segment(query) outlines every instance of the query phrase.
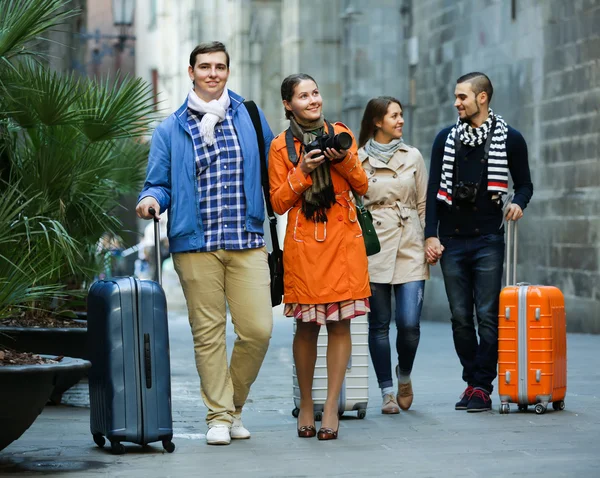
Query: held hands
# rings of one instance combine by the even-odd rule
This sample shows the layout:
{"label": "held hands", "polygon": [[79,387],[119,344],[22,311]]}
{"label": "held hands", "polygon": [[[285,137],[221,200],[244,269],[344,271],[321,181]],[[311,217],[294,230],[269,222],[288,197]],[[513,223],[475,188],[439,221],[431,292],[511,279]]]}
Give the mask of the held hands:
{"label": "held hands", "polygon": [[[425,244],[425,257],[428,264],[432,265],[436,265],[438,261],[441,257],[445,247],[442,245],[437,237],[431,237],[426,239]],[[523,217],[523,211],[519,205],[512,203],[508,208],[506,214],[506,219],[516,221]]]}
{"label": "held hands", "polygon": [[147,196],[138,203],[136,207],[136,212],[138,216],[143,219],[149,219],[153,218],[153,216],[149,211],[150,208],[153,208],[155,212],[154,216],[157,220],[160,220],[160,207],[158,203],[154,197]]}
{"label": "held hands", "polygon": [[508,208],[505,216],[506,220],[511,220],[516,221],[523,217],[523,212],[520,206],[516,204],[512,203],[513,204],[510,204]]}
{"label": "held hands", "polygon": [[327,148],[324,152],[318,149],[313,150],[303,156],[303,160],[300,164],[300,168],[306,177],[327,159],[333,162],[339,162],[346,156],[347,152],[346,150],[342,150],[338,151],[332,148]]}
{"label": "held hands", "polygon": [[428,264],[432,265],[436,265],[438,261],[441,257],[444,250],[444,246],[442,245],[437,237],[428,237],[425,242],[425,257]]}

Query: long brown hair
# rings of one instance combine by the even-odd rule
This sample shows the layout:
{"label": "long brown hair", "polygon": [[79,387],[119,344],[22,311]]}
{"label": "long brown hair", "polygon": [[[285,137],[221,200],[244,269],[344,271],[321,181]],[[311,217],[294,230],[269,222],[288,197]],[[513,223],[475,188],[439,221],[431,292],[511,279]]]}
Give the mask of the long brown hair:
{"label": "long brown hair", "polygon": [[358,148],[364,147],[368,140],[374,137],[378,128],[375,125],[375,123],[382,120],[387,113],[389,105],[392,103],[397,103],[402,110],[402,106],[399,100],[390,96],[382,96],[371,99],[367,104],[362,118],[358,144]]}

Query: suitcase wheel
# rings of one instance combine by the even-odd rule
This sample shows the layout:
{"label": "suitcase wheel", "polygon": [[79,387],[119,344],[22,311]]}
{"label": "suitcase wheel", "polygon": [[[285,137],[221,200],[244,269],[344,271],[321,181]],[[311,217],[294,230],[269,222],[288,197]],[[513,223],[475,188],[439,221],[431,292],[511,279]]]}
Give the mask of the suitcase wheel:
{"label": "suitcase wheel", "polygon": [[526,405],[520,404],[519,406],[518,404],[518,409],[520,412],[524,412],[528,410],[528,406]]}
{"label": "suitcase wheel", "polygon": [[318,411],[320,412],[315,412],[315,421],[321,421],[322,419],[322,412]]}
{"label": "suitcase wheel", "polygon": [[540,403],[537,403],[535,407],[535,413],[539,415],[544,414],[546,411],[546,406]]}
{"label": "suitcase wheel", "polygon": [[294,408],[292,411],[292,415],[295,419],[296,418],[299,416],[299,410],[298,408]]}
{"label": "suitcase wheel", "polygon": [[111,441],[111,453],[115,455],[120,455],[125,453],[125,448],[123,444],[119,442],[115,441]]}
{"label": "suitcase wheel", "polygon": [[170,440],[163,440],[162,443],[164,450],[168,452],[169,453],[173,453],[175,449],[175,447],[174,443]]}
{"label": "suitcase wheel", "polygon": [[510,407],[508,403],[502,403],[500,406],[499,413],[502,414],[509,414],[510,410]]}
{"label": "suitcase wheel", "polygon": [[561,401],[554,401],[552,404],[553,409],[556,411],[564,410],[565,408],[565,404],[563,400],[559,400]]}
{"label": "suitcase wheel", "polygon": [[366,416],[366,409],[359,409],[357,415],[359,419],[364,419]]}
{"label": "suitcase wheel", "polygon": [[99,434],[94,434],[93,437],[94,442],[95,442],[98,447],[103,448],[106,442],[106,441],[103,435]]}

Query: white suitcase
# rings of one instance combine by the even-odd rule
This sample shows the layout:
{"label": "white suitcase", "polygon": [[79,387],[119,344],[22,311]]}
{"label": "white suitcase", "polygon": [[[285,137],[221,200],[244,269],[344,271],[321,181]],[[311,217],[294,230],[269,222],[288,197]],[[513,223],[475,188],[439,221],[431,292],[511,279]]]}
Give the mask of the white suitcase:
{"label": "white suitcase", "polygon": [[[368,338],[368,328],[367,315],[351,319],[352,352],[339,398],[339,416],[348,411],[357,411],[358,418],[363,419],[366,415],[368,399],[368,367],[369,361]],[[327,393],[327,366],[326,362],[327,340],[327,332],[326,327],[322,326],[318,337],[317,356],[312,392],[315,412],[315,419],[320,422]],[[295,407],[292,413],[295,418],[299,415],[300,396],[295,365],[293,371],[293,395]]]}

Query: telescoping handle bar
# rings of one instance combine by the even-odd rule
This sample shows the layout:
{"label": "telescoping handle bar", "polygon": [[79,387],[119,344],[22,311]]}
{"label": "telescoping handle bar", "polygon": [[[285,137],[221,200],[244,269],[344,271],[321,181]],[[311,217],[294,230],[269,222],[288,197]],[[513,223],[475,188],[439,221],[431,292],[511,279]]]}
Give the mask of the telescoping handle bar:
{"label": "telescoping handle bar", "polygon": [[[506,258],[506,286],[517,284],[516,279],[517,251],[518,241],[517,239],[518,225],[516,221],[508,220],[507,223]],[[512,257],[510,256],[512,251]]]}
{"label": "telescoping handle bar", "polygon": [[149,208],[149,213],[153,215],[154,225],[155,249],[156,276],[156,280],[161,286],[162,284],[161,258],[160,251],[160,230],[159,221],[156,217],[156,211],[153,207]]}

